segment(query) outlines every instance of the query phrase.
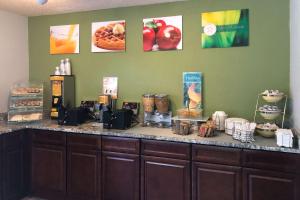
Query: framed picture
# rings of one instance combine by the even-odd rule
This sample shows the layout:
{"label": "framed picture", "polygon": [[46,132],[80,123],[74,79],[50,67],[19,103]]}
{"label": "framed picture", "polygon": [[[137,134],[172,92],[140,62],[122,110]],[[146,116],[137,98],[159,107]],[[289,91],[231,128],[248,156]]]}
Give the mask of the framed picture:
{"label": "framed picture", "polygon": [[94,52],[116,52],[125,51],[126,45],[126,25],[125,20],[118,20],[120,21],[116,21],[96,22],[92,23],[92,27],[91,46],[91,51]]}
{"label": "framed picture", "polygon": [[172,16],[168,17],[160,17],[143,19],[143,50],[146,51],[156,51],[177,50],[181,50],[182,48],[182,16]]}
{"label": "framed picture", "polygon": [[72,25],[51,26],[50,28],[50,54],[70,54],[79,53],[79,24],[74,24]]}
{"label": "framed picture", "polygon": [[225,48],[232,47],[249,46],[249,9],[242,9],[240,10],[232,10],[212,12],[202,13],[202,48]]}

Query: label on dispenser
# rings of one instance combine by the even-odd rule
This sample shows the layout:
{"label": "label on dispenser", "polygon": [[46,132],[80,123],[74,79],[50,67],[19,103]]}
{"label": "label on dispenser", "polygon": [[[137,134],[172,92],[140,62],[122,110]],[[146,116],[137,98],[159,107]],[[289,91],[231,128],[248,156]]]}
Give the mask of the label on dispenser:
{"label": "label on dispenser", "polygon": [[55,96],[62,96],[62,85],[61,83],[63,82],[59,81],[52,81],[52,95]]}

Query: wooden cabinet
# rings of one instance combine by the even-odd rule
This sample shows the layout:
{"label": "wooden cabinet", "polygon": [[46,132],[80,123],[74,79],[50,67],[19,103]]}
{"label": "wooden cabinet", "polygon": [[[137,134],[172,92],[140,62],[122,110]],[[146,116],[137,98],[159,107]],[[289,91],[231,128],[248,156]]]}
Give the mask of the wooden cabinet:
{"label": "wooden cabinet", "polygon": [[66,155],[65,138],[65,134],[60,132],[38,131],[33,131],[32,134],[32,169],[32,191],[34,195],[48,199],[64,199],[66,192]]}
{"label": "wooden cabinet", "polygon": [[161,200],[213,200],[217,199],[228,200],[300,200],[300,155],[296,154],[242,149],[203,145],[193,145],[182,143],[140,139],[89,135],[42,130],[24,130],[0,135],[0,200],[20,200],[31,187],[32,195],[51,200]]}
{"label": "wooden cabinet", "polygon": [[243,186],[244,200],[300,200],[300,191],[299,168],[300,158],[298,154],[291,154],[275,152],[260,151],[248,150],[244,150],[243,163],[244,167],[243,172]]}
{"label": "wooden cabinet", "polygon": [[141,200],[155,200],[159,199],[168,200],[189,200],[191,191],[190,184],[190,145],[178,143],[143,140],[142,143],[142,151],[141,178]]}
{"label": "wooden cabinet", "polygon": [[140,144],[138,139],[121,138],[113,137],[103,137],[102,142],[103,151],[102,154],[102,200],[113,200],[117,199],[128,200],[139,200],[140,184],[140,158],[139,154]]}
{"label": "wooden cabinet", "polygon": [[241,179],[242,175],[241,174],[242,170],[241,167],[230,166],[215,164],[211,164],[195,162],[193,164],[192,180],[193,186],[193,200],[219,200],[221,195],[221,200],[240,200],[242,196],[241,188]]}
{"label": "wooden cabinet", "polygon": [[100,200],[100,190],[101,156],[100,147],[101,143],[101,139],[96,137],[75,135],[71,135],[67,137],[68,148],[67,153],[68,168],[67,166],[67,198],[71,200]]}
{"label": "wooden cabinet", "polygon": [[198,145],[193,145],[192,150],[192,161],[193,159],[192,168],[192,188],[193,200],[219,200],[221,195],[222,200],[240,200],[242,197],[242,193],[241,180],[242,174],[241,161],[242,151],[239,149],[228,148],[212,146]]}
{"label": "wooden cabinet", "polygon": [[32,148],[31,141],[31,132],[27,130],[23,130],[23,136],[22,140],[23,146],[22,145],[23,151],[23,173],[23,194],[22,196],[24,197],[30,195],[31,189],[31,146]]}
{"label": "wooden cabinet", "polygon": [[153,157],[147,156],[142,156],[142,173],[141,186],[142,200],[155,200],[159,199],[170,200],[190,200],[190,161],[181,160],[166,158]]}
{"label": "wooden cabinet", "polygon": [[102,200],[112,200],[116,199],[129,200],[139,200],[139,169],[139,155],[134,155],[121,153],[107,152],[103,152],[102,155]]}
{"label": "wooden cabinet", "polygon": [[6,200],[18,200],[22,197],[23,193],[23,183],[24,175],[23,166],[24,168],[23,161],[23,131],[16,131],[16,132],[5,134],[3,138],[3,152],[2,156],[3,162],[2,168],[3,186],[3,193],[2,197]]}
{"label": "wooden cabinet", "polygon": [[278,152],[261,151],[255,150],[243,150],[243,166],[249,168],[254,168],[268,170],[275,171],[292,173],[296,173],[300,174],[300,154],[297,154]]}
{"label": "wooden cabinet", "polygon": [[254,169],[247,169],[247,168],[243,170],[243,180],[244,196],[244,200],[300,200],[299,189],[299,175],[293,174],[270,171]]}

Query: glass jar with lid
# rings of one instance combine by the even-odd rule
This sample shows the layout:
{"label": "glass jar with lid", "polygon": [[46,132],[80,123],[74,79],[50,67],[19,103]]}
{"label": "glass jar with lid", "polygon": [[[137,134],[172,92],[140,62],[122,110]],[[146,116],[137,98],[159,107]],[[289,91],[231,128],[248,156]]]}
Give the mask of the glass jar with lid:
{"label": "glass jar with lid", "polygon": [[142,96],[143,108],[144,106],[144,111],[150,113],[154,111],[154,99],[155,95],[151,94],[145,94]]}
{"label": "glass jar with lid", "polygon": [[158,112],[162,114],[168,113],[169,111],[169,100],[168,95],[164,94],[158,94],[156,95],[155,96],[155,105],[157,109]]}

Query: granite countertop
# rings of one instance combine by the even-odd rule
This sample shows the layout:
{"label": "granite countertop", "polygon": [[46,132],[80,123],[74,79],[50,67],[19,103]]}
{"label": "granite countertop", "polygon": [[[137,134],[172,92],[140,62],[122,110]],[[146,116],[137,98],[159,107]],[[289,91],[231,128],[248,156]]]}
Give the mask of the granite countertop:
{"label": "granite countertop", "polygon": [[189,135],[184,136],[175,134],[170,130],[172,129],[160,128],[143,127],[139,125],[132,128],[125,130],[104,129],[100,123],[86,123],[79,126],[60,126],[54,121],[46,120],[38,123],[16,125],[12,125],[3,123],[0,123],[0,133],[7,133],[26,128],[46,130],[85,134],[96,135],[114,136],[136,138],[169,141],[188,143],[195,144],[213,145],[218,146],[238,148],[249,149],[262,150],[283,152],[300,154],[300,149],[296,148],[286,148],[277,146],[275,138],[264,138],[260,136],[255,136],[255,142],[251,143],[243,143],[239,141],[235,140],[230,136],[224,133],[218,133],[215,137],[207,138],[198,137],[196,133]]}

